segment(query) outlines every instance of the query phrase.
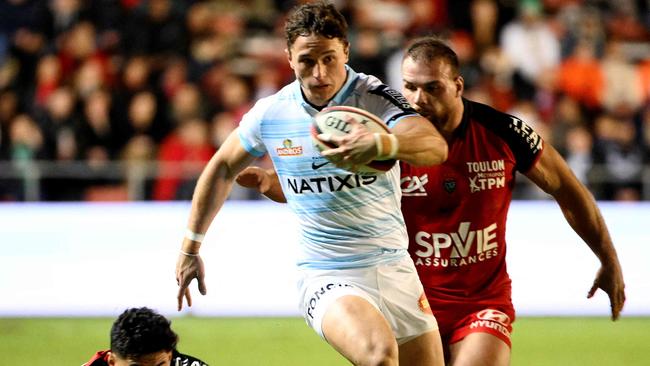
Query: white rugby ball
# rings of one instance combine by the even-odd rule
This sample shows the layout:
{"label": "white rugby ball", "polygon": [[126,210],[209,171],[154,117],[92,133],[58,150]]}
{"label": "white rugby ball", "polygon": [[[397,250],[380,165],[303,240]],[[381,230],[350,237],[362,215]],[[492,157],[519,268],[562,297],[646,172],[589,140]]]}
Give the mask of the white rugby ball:
{"label": "white rugby ball", "polygon": [[[362,124],[371,132],[386,133],[390,133],[390,131],[383,121],[375,115],[369,112],[359,108],[348,106],[332,106],[324,109],[314,116],[312,125],[311,134],[314,146],[320,151],[337,147],[330,143],[319,140],[316,136],[323,133],[338,136],[344,135],[349,133],[351,129],[350,123],[347,121],[351,118]],[[355,172],[366,173],[383,173],[391,169],[396,163],[396,159],[390,159],[386,160],[374,160],[364,165],[357,166]]]}

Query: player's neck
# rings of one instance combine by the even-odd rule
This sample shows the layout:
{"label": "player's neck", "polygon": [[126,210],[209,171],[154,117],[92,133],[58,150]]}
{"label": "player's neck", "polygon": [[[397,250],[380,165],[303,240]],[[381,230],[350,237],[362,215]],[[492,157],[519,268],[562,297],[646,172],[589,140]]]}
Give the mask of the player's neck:
{"label": "player's neck", "polygon": [[447,142],[451,140],[455,132],[460,125],[461,124],[464,111],[464,105],[461,99],[450,111],[446,119],[438,128],[440,132]]}

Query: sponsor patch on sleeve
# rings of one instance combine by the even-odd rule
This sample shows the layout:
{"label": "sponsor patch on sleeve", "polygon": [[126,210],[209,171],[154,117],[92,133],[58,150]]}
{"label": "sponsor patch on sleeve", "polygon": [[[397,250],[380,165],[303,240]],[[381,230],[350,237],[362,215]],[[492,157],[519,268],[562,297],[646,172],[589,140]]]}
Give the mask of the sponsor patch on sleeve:
{"label": "sponsor patch on sleeve", "polygon": [[380,96],[387,100],[405,112],[413,113],[417,113],[410,105],[404,96],[399,92],[391,88],[386,85],[382,84],[376,88],[369,90],[369,93]]}

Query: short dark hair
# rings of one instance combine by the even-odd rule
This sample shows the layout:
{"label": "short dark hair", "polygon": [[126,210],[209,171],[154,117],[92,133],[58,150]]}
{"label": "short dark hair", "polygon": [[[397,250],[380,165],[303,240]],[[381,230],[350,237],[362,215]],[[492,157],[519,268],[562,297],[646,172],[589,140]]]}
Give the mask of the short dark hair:
{"label": "short dark hair", "polygon": [[458,76],[460,71],[459,63],[457,55],[446,43],[439,38],[431,36],[417,38],[410,42],[406,49],[404,56],[405,60],[408,56],[415,61],[429,63],[437,59],[444,59],[451,67],[454,74],[453,76]]}
{"label": "short dark hair", "polygon": [[306,4],[298,6],[292,11],[287,20],[285,27],[285,35],[287,43],[289,50],[299,36],[319,35],[330,39],[339,38],[347,47],[348,43],[347,34],[348,26],[344,16],[339,12],[333,4],[322,1]]}
{"label": "short dark hair", "polygon": [[162,351],[173,351],[176,347],[178,340],[178,336],[171,328],[171,322],[163,316],[146,307],[139,308],[131,308],[124,311],[114,322],[111,329],[111,352],[115,353],[122,358],[133,357],[139,357],[145,355]]}

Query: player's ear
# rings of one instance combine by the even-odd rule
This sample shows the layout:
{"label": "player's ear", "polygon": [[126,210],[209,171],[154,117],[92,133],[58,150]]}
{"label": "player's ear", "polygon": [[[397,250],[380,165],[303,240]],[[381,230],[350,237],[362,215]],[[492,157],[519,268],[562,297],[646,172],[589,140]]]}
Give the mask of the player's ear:
{"label": "player's ear", "polygon": [[345,55],[345,62],[346,64],[349,60],[349,42],[345,41],[343,51]]}
{"label": "player's ear", "polygon": [[458,97],[462,96],[462,94],[464,90],[464,81],[463,77],[459,75],[459,76],[456,77],[455,83],[457,91],[456,92],[456,96]]}
{"label": "player's ear", "polygon": [[110,366],[114,366],[116,363],[117,362],[115,356],[112,352],[109,351],[108,356],[108,365]]}
{"label": "player's ear", "polygon": [[173,355],[173,351],[170,350],[170,351],[165,352],[165,357],[166,361],[168,361],[171,366],[171,363]]}
{"label": "player's ear", "polygon": [[292,62],[291,56],[291,52],[289,48],[285,48],[284,52],[287,57],[288,62],[292,70],[294,70],[294,66]]}

